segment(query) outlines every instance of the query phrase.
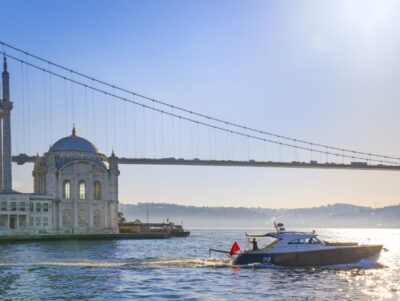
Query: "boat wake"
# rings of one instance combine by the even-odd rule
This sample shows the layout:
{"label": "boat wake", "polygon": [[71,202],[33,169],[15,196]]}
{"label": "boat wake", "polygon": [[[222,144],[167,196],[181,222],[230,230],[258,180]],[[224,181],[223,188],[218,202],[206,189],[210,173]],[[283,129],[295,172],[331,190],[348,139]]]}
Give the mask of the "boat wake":
{"label": "boat wake", "polygon": [[63,262],[59,261],[51,262],[45,262],[41,261],[39,262],[22,262],[18,263],[14,262],[4,263],[0,263],[0,267],[17,267],[15,266],[24,267],[50,267],[54,266],[65,267],[114,267],[124,266],[125,264],[126,263],[116,262],[100,262],[96,261],[78,262]]}
{"label": "boat wake", "polygon": [[190,258],[183,258],[163,260],[157,258],[137,259],[132,258],[130,260],[122,262],[111,262],[91,261],[79,262],[57,261],[52,262],[48,261],[26,262],[0,262],[0,267],[18,267],[37,268],[60,267],[71,267],[94,268],[101,268],[124,267],[140,269],[171,268],[177,267],[178,268],[199,268],[203,267],[216,268],[231,267],[231,261],[229,260]]}
{"label": "boat wake", "polygon": [[182,268],[200,268],[204,267],[213,268],[217,268],[232,267],[231,260],[227,259],[226,260],[214,259],[187,258],[177,258],[179,259],[159,260],[155,259],[146,261],[139,263],[127,264],[131,267],[136,268],[134,267],[147,268],[175,268],[173,267]]}

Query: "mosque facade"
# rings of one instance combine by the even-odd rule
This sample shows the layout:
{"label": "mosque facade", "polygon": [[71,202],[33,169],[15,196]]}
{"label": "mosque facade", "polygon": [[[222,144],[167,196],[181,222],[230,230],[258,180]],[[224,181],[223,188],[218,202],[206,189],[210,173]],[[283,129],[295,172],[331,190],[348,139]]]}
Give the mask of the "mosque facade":
{"label": "mosque facade", "polygon": [[4,58],[2,81],[3,94],[0,103],[0,228],[0,236],[28,235],[36,235],[109,234],[118,233],[118,180],[119,172],[117,158],[113,153],[109,158],[101,153],[90,141],[78,136],[74,127],[70,136],[65,137],[57,141],[41,156],[36,156],[32,173],[34,186],[34,193],[20,193],[12,189],[11,146],[11,130],[10,121],[13,104],[10,100],[9,79],[6,59]]}

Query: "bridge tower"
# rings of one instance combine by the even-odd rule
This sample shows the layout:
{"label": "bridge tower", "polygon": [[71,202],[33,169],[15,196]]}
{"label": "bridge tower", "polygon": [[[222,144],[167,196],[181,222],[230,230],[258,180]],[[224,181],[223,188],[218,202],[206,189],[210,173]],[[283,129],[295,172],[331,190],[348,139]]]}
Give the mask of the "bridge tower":
{"label": "bridge tower", "polygon": [[10,99],[9,74],[7,68],[7,61],[4,55],[2,78],[3,98],[0,102],[0,188],[2,192],[12,192],[12,168],[11,164],[12,160],[11,149],[11,111],[13,107],[13,104]]}

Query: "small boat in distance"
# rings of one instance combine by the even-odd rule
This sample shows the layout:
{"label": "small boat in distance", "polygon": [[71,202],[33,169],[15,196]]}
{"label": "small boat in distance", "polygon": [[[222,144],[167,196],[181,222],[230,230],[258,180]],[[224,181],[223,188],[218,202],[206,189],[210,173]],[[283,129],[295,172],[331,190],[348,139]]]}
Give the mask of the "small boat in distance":
{"label": "small boat in distance", "polygon": [[[231,252],[211,249],[210,252],[212,251],[225,253],[232,257],[234,265],[244,265],[257,263],[264,264],[271,264],[287,266],[319,266],[355,263],[363,259],[377,260],[384,245],[359,245],[358,243],[332,242],[321,241],[315,231],[310,233],[304,232],[296,232],[286,231],[282,223],[275,224],[276,232],[261,234],[246,234],[246,236],[251,238],[252,248],[241,251],[235,241],[233,246]],[[273,242],[263,247],[259,248],[256,238],[266,237],[273,238]]]}
{"label": "small boat in distance", "polygon": [[188,237],[190,234],[190,232],[184,230],[182,225],[178,225],[172,222],[171,222],[167,218],[167,222],[159,223],[142,223],[139,219],[132,222],[119,222],[119,233],[138,233],[142,234],[155,233],[165,234],[170,237]]}

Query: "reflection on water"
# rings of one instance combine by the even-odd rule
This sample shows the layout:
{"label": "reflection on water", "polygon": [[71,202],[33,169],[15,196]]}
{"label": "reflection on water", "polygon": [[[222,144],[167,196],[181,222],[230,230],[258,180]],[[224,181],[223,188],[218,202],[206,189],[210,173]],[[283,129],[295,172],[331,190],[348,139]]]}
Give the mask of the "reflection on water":
{"label": "reflection on water", "polygon": [[4,299],[43,300],[69,300],[86,299],[109,300],[130,300],[134,299],[165,300],[187,299],[192,300],[235,300],[253,298],[268,300],[400,300],[400,230],[364,230],[320,229],[321,239],[337,241],[356,241],[362,243],[381,243],[390,251],[382,252],[378,264],[364,261],[355,264],[313,268],[290,268],[259,264],[240,268],[232,266],[225,255],[215,258],[208,258],[208,248],[229,249],[234,239],[244,248],[244,230],[194,230],[189,238],[179,238],[167,240],[121,241],[77,241],[6,244],[0,246],[0,296]]}

